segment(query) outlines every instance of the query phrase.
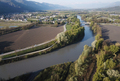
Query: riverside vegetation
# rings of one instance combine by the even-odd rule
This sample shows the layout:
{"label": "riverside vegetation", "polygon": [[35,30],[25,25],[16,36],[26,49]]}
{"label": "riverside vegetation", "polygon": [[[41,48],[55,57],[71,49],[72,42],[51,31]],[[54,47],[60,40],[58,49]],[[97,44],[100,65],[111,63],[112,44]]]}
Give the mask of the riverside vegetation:
{"label": "riverside vegetation", "polygon": [[[55,50],[70,44],[73,43],[74,43],[81,40],[83,38],[84,34],[84,27],[80,27],[80,21],[81,20],[77,19],[77,16],[73,16],[69,18],[68,19],[68,20],[72,20],[73,21],[68,21],[68,23],[72,26],[71,30],[69,30],[65,32],[60,33],[56,36],[56,40],[46,44],[39,47],[37,47],[26,50],[19,52],[14,53],[9,55],[6,55],[0,58],[4,59],[12,57],[21,55],[32,52],[39,50],[45,49],[46,48],[52,45],[54,46],[52,47],[51,48],[44,51],[42,51],[38,53],[34,53],[31,55],[27,55],[23,56],[10,59],[5,60],[1,60],[0,64],[2,65],[3,64],[10,63],[12,62],[21,60],[36,56],[48,53]],[[57,42],[56,43],[56,44],[53,43]]]}
{"label": "riverside vegetation", "polygon": [[[101,29],[97,23],[93,22],[90,23],[91,29],[96,35],[95,37],[95,41],[92,43],[92,47],[90,47],[86,45],[85,44],[83,52],[80,56],[75,62],[70,62],[62,64],[55,65],[47,68],[41,71],[34,79],[34,81],[120,81],[120,45],[119,43],[113,44],[108,41],[104,41],[103,37],[102,39],[102,34]],[[20,80],[24,81],[27,80],[30,75],[26,74],[28,75],[24,75],[16,77],[15,78],[10,80],[11,81],[15,81]],[[63,36],[66,38],[64,35]],[[65,41],[67,40],[62,40]]]}

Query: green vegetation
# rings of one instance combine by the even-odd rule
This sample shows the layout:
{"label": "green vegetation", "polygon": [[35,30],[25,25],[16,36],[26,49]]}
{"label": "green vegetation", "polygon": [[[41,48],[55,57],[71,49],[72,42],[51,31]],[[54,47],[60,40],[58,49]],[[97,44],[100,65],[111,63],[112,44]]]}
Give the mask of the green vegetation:
{"label": "green vegetation", "polygon": [[[39,81],[37,80],[44,81],[120,81],[120,44],[117,43],[114,45],[107,41],[104,41],[102,37],[101,29],[98,24],[93,21],[91,23],[91,28],[96,35],[95,40],[94,44],[93,42],[92,45],[94,47],[90,47],[86,45],[85,44],[84,49],[82,53],[78,59],[74,63],[70,63],[72,62],[56,65],[55,65],[45,69],[38,74],[35,78],[34,81]],[[78,25],[75,25],[75,22],[72,21],[76,21],[75,18],[69,18],[68,21],[70,21],[69,24],[72,24],[72,28],[65,33],[63,32],[58,35],[58,45],[56,46],[60,46],[65,45],[71,43],[70,39],[72,39],[72,43],[76,38],[74,38],[74,33],[76,37],[77,36],[76,31],[78,34],[77,29],[79,32],[79,28]],[[77,24],[79,24],[78,22]],[[75,27],[75,31],[74,29]],[[71,32],[73,33],[70,33]]]}
{"label": "green vegetation", "polygon": [[5,28],[0,28],[0,35],[2,35],[14,32],[22,30],[26,30],[31,28],[35,26],[36,24],[37,23],[33,23],[28,25],[18,27],[12,28],[7,28],[3,29]]}
{"label": "green vegetation", "polygon": [[33,23],[31,22],[36,22],[40,19],[32,18],[28,18],[27,21]]}
{"label": "green vegetation", "polygon": [[72,26],[67,24],[66,27],[67,30],[71,30],[72,28]]}
{"label": "green vegetation", "polygon": [[42,71],[35,77],[34,81],[68,81],[69,77],[70,77],[75,74],[74,65],[74,63],[70,62],[62,64],[52,66],[48,68],[47,68]]}
{"label": "green vegetation", "polygon": [[[67,45],[67,44],[70,44],[77,41],[79,41],[80,39],[82,39],[83,36],[84,36],[84,27],[80,27],[80,20],[79,19],[77,19],[77,16],[73,16],[73,17],[68,18],[69,23],[72,23],[72,27],[71,30],[68,30],[69,31],[63,32],[57,35],[57,39],[59,44],[60,43],[60,45]],[[71,20],[70,22],[69,20]],[[72,23],[73,22],[73,23]]]}
{"label": "green vegetation", "polygon": [[18,26],[23,26],[31,24],[30,22],[14,22],[12,21],[8,22],[4,22],[0,21],[0,26],[2,26],[6,28],[7,27],[11,26],[15,26],[20,27]]}
{"label": "green vegetation", "polygon": [[[118,49],[120,49],[118,47],[114,45],[109,45],[111,46],[104,46],[104,52],[102,48],[101,47],[100,53],[96,55],[97,59],[97,70],[95,74],[94,73],[93,81],[98,81],[102,80],[111,81],[115,81],[120,80],[120,73],[119,75],[120,71],[119,68],[120,68],[119,64],[120,65],[119,57],[120,55],[118,52],[117,54],[115,57],[114,54],[115,53],[119,51]],[[111,49],[112,47],[113,49]],[[113,48],[117,48],[115,49]],[[112,51],[114,50],[114,52]]]}
{"label": "green vegetation", "polygon": [[[96,45],[95,46],[94,53],[97,55],[95,55],[97,59],[97,68],[92,80],[93,81],[120,81],[120,69],[118,68],[120,68],[119,64],[120,66],[120,60],[119,62],[120,56],[120,52],[119,48],[120,50],[119,44],[113,45],[112,46],[109,42],[102,40],[104,39],[100,37],[102,37],[101,29],[97,23],[100,23],[96,21],[98,20],[91,20],[90,19],[91,24],[90,22],[91,30],[92,28],[93,32],[97,34],[95,37],[95,41],[97,42],[92,43]],[[106,22],[105,20],[104,23]],[[93,17],[91,18],[93,19]]]}
{"label": "green vegetation", "polygon": [[[83,20],[87,21],[87,22],[90,22],[92,21],[96,23],[103,23],[106,24],[107,23],[108,24],[109,23],[110,24],[110,23],[113,24],[113,23],[120,23],[120,18],[118,14],[119,14],[119,12],[118,13],[117,12],[88,12],[88,13],[80,15],[81,15]],[[114,15],[114,14],[117,14],[117,15]],[[112,15],[113,14],[113,15]]]}
{"label": "green vegetation", "polygon": [[99,37],[103,36],[100,34],[102,34],[101,29],[101,27],[96,23],[92,21],[91,21],[90,25],[91,29],[93,32],[94,33],[96,33],[100,36],[96,37],[96,40],[100,38]]}
{"label": "green vegetation", "polygon": [[[30,54],[32,55],[23,56],[7,60],[2,60],[0,63],[1,65],[4,64],[12,62],[21,60],[36,56],[48,53],[55,50],[65,46],[79,41],[83,38],[84,34],[84,27],[80,27],[80,23],[79,18],[78,20],[76,16],[70,17],[75,20],[73,21],[77,21],[72,25],[72,29],[68,31],[60,33],[61,34],[58,34],[56,38],[57,38],[57,43],[52,46],[51,48],[38,53]],[[7,58],[21,55],[35,51],[40,50],[52,45],[54,43],[52,42],[50,43],[49,43],[45,45],[38,47],[33,48],[19,52],[14,53],[9,55],[3,56],[2,59],[5,58]]]}
{"label": "green vegetation", "polygon": [[[27,73],[29,74],[25,74],[14,78],[7,81],[27,81],[31,74],[32,73]],[[4,79],[3,81],[5,81]]]}
{"label": "green vegetation", "polygon": [[[82,54],[82,56],[81,54],[77,61],[74,62],[70,62],[56,65],[49,67],[43,70],[35,77],[33,81],[88,81],[90,78],[91,74],[93,71],[93,69],[95,65],[95,58],[96,60],[95,56],[91,55],[93,54],[92,47],[90,47],[86,45],[84,48],[84,50]],[[25,75],[16,77],[15,78],[10,80],[11,81],[11,80],[14,81],[21,80],[26,81],[24,80],[29,79],[25,77],[28,75],[24,76]]]}
{"label": "green vegetation", "polygon": [[52,42],[39,46],[35,47],[25,50],[18,52],[7,55],[3,56],[2,59],[8,58],[21,55],[26,54],[32,52],[33,52],[44,49],[51,46],[56,42],[54,41],[50,41]]}

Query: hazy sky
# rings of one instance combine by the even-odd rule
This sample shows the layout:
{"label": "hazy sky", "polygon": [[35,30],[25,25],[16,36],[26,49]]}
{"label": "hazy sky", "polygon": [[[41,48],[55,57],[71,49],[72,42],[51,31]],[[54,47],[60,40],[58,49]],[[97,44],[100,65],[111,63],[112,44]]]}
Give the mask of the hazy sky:
{"label": "hazy sky", "polygon": [[[76,9],[86,9],[97,8],[101,8],[104,7],[102,8],[107,7],[114,4],[112,3],[115,2],[120,1],[120,0],[28,0],[30,1],[34,1],[42,3],[43,2],[54,4],[58,4],[64,6]],[[118,4],[119,6],[119,3]]]}
{"label": "hazy sky", "polygon": [[120,1],[120,0],[28,0],[30,1],[43,2],[45,2],[55,4],[65,5],[66,3],[66,5],[75,4],[82,4],[85,3],[83,4],[96,3],[101,3],[99,2],[104,3],[109,3],[113,2]]}

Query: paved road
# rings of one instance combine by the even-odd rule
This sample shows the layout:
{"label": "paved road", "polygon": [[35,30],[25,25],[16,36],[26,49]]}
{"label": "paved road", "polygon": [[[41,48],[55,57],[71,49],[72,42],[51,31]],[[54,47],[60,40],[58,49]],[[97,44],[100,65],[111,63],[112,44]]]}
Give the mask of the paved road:
{"label": "paved road", "polygon": [[[17,50],[10,52],[2,54],[0,56],[1,57],[5,55],[9,55],[9,54],[21,51],[25,50],[39,46],[43,45],[52,41],[57,40],[55,38],[51,40],[40,44],[38,44],[34,46],[29,47],[18,50]],[[39,53],[39,52],[47,50],[54,46],[57,42],[56,43],[49,47],[45,49],[33,52],[22,55],[17,56],[9,58],[3,59],[1,60],[6,60],[15,58],[24,56],[29,55],[36,54],[34,53]],[[64,32],[66,32],[66,23],[64,26]]]}
{"label": "paved road", "polygon": [[45,49],[33,52],[22,55],[17,56],[9,58],[2,59],[2,60],[6,60],[16,58],[24,56],[30,55],[44,51],[49,49],[53,47],[57,42],[55,43],[51,46]]}
{"label": "paved road", "polygon": [[25,50],[39,46],[43,45],[50,42],[55,40],[55,38],[51,40],[43,43],[32,46],[21,49],[10,52],[2,54],[0,56],[8,55],[13,53]]}

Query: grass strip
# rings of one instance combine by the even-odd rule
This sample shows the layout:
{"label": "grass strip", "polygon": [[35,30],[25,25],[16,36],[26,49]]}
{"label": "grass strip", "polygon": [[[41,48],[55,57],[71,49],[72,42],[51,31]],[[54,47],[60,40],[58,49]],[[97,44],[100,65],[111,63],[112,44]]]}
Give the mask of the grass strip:
{"label": "grass strip", "polygon": [[44,49],[48,47],[49,47],[55,43],[55,41],[52,41],[48,43],[40,46],[35,47],[25,50],[17,52],[7,55],[3,56],[2,59],[8,58],[21,55],[28,53],[33,52]]}

